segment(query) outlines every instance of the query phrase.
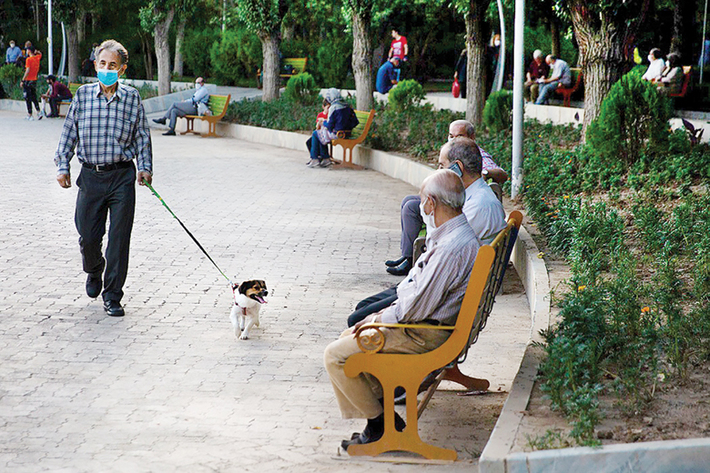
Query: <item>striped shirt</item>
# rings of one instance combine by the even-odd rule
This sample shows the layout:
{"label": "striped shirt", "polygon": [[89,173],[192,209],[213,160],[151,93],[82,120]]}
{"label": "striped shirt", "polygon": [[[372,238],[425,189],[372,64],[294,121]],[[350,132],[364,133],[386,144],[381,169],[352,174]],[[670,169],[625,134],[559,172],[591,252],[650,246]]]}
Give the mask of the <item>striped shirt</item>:
{"label": "striped shirt", "polygon": [[427,320],[436,320],[443,324],[454,325],[464,296],[477,253],[480,246],[476,235],[463,214],[449,220],[429,233],[427,237],[427,245],[428,251],[419,258],[408,275],[397,287],[397,300],[383,312],[380,319],[382,323],[415,323]]}
{"label": "striped shirt", "polygon": [[482,171],[488,171],[494,169],[501,169],[493,160],[491,155],[484,150],[479,146],[479,150],[482,158]]}
{"label": "striped shirt", "polygon": [[80,162],[97,165],[111,164],[136,159],[138,171],[152,173],[152,149],[151,138],[145,114],[138,90],[119,83],[114,95],[108,100],[103,96],[99,82],[79,87],[71,104],[64,123],[62,133],[55,156],[55,163],[58,168],[58,174],[70,174],[70,164],[75,149]]}

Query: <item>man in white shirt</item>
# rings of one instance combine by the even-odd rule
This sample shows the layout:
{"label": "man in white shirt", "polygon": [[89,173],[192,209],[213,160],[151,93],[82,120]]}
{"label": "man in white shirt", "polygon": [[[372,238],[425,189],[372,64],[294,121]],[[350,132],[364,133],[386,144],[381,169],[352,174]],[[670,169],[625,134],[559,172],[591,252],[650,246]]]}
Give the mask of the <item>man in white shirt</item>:
{"label": "man in white shirt", "polygon": [[[342,442],[341,446],[345,449],[354,444],[364,444],[379,440],[384,432],[383,397],[381,384],[370,376],[362,375],[352,378],[344,374],[344,365],[349,357],[361,352],[353,332],[362,325],[369,322],[444,325],[451,326],[455,324],[477,253],[480,247],[478,239],[462,212],[466,197],[466,193],[462,180],[451,170],[440,170],[424,180],[420,192],[422,202],[421,211],[428,225],[427,250],[407,276],[397,287],[398,300],[383,310],[366,318],[353,328],[345,331],[339,339],[329,344],[324,353],[324,363],[332,384],[343,418],[368,418],[367,426],[360,435]],[[382,328],[386,340],[383,353],[424,353],[435,349],[448,339],[450,333],[441,330]],[[395,426],[400,432],[404,427],[404,421],[396,415]]]}
{"label": "man in white shirt", "polygon": [[175,129],[177,117],[183,117],[187,115],[197,115],[199,105],[208,103],[210,95],[208,91],[204,86],[204,78],[198,77],[195,82],[195,87],[196,91],[190,99],[180,102],[173,103],[163,116],[158,119],[153,119],[154,122],[165,125],[168,119],[168,124],[169,130],[162,135],[175,136]]}
{"label": "man in white shirt", "polygon": [[656,48],[651,49],[647,58],[649,62],[649,66],[647,70],[641,78],[645,80],[654,82],[660,79],[663,71],[665,67],[665,62],[663,59],[663,54],[660,49]]}
{"label": "man in white shirt", "polygon": [[540,94],[534,104],[546,104],[547,101],[558,87],[570,87],[572,82],[571,70],[567,62],[552,55],[548,55],[546,58],[546,62],[552,69],[552,73],[550,78],[544,78],[538,79],[538,83],[541,85]]}

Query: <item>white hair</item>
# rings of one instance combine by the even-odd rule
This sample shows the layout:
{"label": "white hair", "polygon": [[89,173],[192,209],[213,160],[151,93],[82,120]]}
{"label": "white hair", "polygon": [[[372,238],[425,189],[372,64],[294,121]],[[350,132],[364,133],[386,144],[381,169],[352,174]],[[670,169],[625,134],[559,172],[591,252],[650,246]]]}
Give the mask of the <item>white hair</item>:
{"label": "white hair", "polygon": [[461,179],[457,174],[450,170],[446,169],[442,169],[435,172],[424,180],[421,186],[420,192],[423,197],[429,197],[434,201],[461,213],[465,200],[465,188]]}
{"label": "white hair", "polygon": [[533,52],[533,58],[538,59],[536,58],[541,58],[543,55],[542,51],[538,49]]}

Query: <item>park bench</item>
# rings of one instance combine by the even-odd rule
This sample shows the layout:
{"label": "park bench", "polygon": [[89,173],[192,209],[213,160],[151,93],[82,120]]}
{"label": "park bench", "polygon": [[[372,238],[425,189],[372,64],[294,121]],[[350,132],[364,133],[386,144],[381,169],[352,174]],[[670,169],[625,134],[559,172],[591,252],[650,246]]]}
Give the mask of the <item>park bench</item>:
{"label": "park bench", "polygon": [[683,71],[684,77],[682,86],[680,92],[675,94],[668,94],[669,97],[674,98],[681,98],[685,97],[688,89],[692,70],[692,66],[683,66]]}
{"label": "park bench", "polygon": [[341,131],[337,131],[337,138],[331,141],[330,146],[330,151],[331,159],[333,156],[333,148],[338,145],[343,147],[343,159],[342,164],[349,167],[354,167],[352,160],[354,147],[364,141],[368,134],[374,118],[375,110],[373,109],[368,112],[357,110],[354,111],[358,119],[359,123],[354,129],[349,132]]}
{"label": "park bench", "polygon": [[572,68],[571,70],[573,83],[572,87],[559,87],[555,89],[555,92],[563,96],[563,107],[571,107],[571,97],[581,86],[583,79],[583,73],[581,69],[577,68]]}
{"label": "park bench", "polygon": [[[216,125],[225,115],[229,105],[231,97],[231,93],[230,95],[210,95],[207,105],[212,115],[187,115],[184,117],[187,121],[187,127],[185,132],[181,132],[182,135],[189,133],[198,134],[204,137],[217,137],[216,130]],[[194,130],[194,119],[199,119],[208,122],[208,133],[205,135]]]}
{"label": "park bench", "polygon": [[[69,83],[68,87],[73,97],[75,96],[78,89],[82,84],[76,83]],[[59,116],[65,116],[61,114],[61,109],[62,105],[67,105],[68,107],[71,103],[71,100],[62,100],[62,101],[58,103],[58,107]]]}
{"label": "park bench", "polygon": [[[306,71],[307,57],[303,58],[286,58],[282,59],[280,69],[285,72],[279,74],[280,78],[288,79],[295,75]],[[259,89],[262,88],[262,71],[260,67],[257,72],[257,85]]]}
{"label": "park bench", "polygon": [[[480,332],[485,326],[503,278],[522,219],[522,213],[515,211],[510,214],[507,227],[490,244],[482,246],[478,252],[458,316],[454,327],[419,324],[393,324],[373,323],[365,324],[356,331],[357,342],[362,352],[349,357],[344,368],[346,375],[352,378],[366,372],[374,376],[381,382],[384,396],[385,432],[380,440],[365,445],[351,445],[347,451],[352,456],[372,456],[391,451],[405,451],[419,454],[428,459],[446,460],[453,461],[458,456],[454,450],[433,446],[421,440],[418,430],[418,420],[446,373],[442,368],[451,367],[465,360],[470,346],[476,342]],[[452,331],[450,337],[438,348],[422,354],[397,354],[379,353],[385,343],[382,328],[410,328]],[[406,427],[401,433],[395,429],[394,416],[394,390],[401,385],[406,391]],[[426,376],[440,369],[421,402],[417,403],[418,388]]]}

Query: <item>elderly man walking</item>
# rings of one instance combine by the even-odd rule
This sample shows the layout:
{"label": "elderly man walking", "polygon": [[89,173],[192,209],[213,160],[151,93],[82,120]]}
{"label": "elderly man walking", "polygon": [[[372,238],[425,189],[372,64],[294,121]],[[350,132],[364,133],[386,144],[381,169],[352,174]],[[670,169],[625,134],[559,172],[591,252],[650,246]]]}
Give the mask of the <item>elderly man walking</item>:
{"label": "elderly man walking", "polygon": [[190,99],[180,102],[173,103],[162,118],[158,119],[153,119],[153,122],[165,125],[167,120],[170,120],[168,125],[169,130],[162,135],[175,136],[175,129],[177,117],[183,117],[187,115],[197,115],[201,104],[207,105],[210,95],[204,85],[204,78],[198,77],[195,81],[195,85],[196,91]]}
{"label": "elderly man walking", "polygon": [[[422,216],[428,225],[427,243],[428,251],[421,261],[397,287],[398,303],[389,306],[382,311],[367,317],[353,328],[345,331],[338,340],[329,344],[324,353],[324,361],[343,418],[367,418],[367,425],[363,432],[341,444],[345,449],[354,444],[364,444],[377,441],[384,433],[383,396],[378,380],[364,374],[351,378],[345,375],[344,366],[349,357],[361,351],[354,336],[355,330],[367,322],[411,324],[455,325],[458,314],[479,247],[479,241],[462,212],[466,196],[465,183],[451,170],[440,170],[424,180],[420,190]],[[385,344],[382,352],[408,354],[429,352],[444,343],[450,334],[445,331],[390,328],[384,328]],[[396,415],[395,427],[399,430],[404,429],[404,421]]]}
{"label": "elderly man walking", "polygon": [[[58,169],[57,179],[60,187],[71,188],[70,163],[75,149],[82,168],[76,184],[79,188],[76,205],[75,220],[84,270],[87,274],[86,291],[89,297],[96,298],[103,291],[104,308],[109,316],[124,316],[121,301],[128,268],[130,241],[135,209],[135,180],[141,185],[152,182],[152,147],[150,134],[139,92],[135,89],[117,82],[126,69],[129,55],[121,44],[113,40],[107,40],[100,45],[96,56],[95,67],[99,82],[80,87],[69,108],[55,158]],[[105,231],[107,215],[110,221],[105,258],[102,254],[102,241]]]}

